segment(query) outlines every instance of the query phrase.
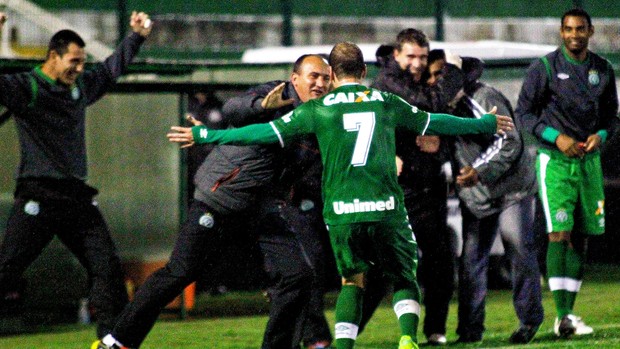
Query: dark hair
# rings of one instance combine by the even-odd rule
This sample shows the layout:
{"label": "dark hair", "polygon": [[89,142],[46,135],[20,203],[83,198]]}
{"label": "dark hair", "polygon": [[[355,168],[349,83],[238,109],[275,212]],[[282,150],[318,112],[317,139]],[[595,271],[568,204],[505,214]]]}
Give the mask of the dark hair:
{"label": "dark hair", "polygon": [[445,51],[442,49],[434,49],[430,51],[429,51],[427,63],[429,66],[433,63],[438,60],[444,60],[446,59],[445,55]]}
{"label": "dark hair", "polygon": [[420,30],[413,28],[403,29],[397,36],[396,41],[396,47],[395,47],[398,51],[402,51],[402,46],[407,43],[415,44],[421,47],[429,47],[429,42],[428,38],[425,33]]}
{"label": "dark hair", "polygon": [[587,22],[589,27],[592,27],[592,23],[590,15],[584,10],[581,8],[574,8],[564,13],[561,19],[561,27],[563,27],[565,18],[570,16],[573,17],[580,17],[585,18]]}
{"label": "dark hair", "polygon": [[302,66],[306,58],[312,57],[316,57],[326,61],[326,57],[322,54],[305,54],[301,56],[295,61],[295,62],[293,66],[293,72],[299,74],[300,74],[301,70],[301,66]]}
{"label": "dark hair", "polygon": [[49,58],[51,51],[55,51],[60,56],[64,55],[68,50],[69,44],[73,43],[77,45],[81,48],[85,47],[85,43],[83,39],[75,32],[71,30],[66,29],[56,32],[52,37],[49,42],[48,47],[47,57]]}
{"label": "dark hair", "polygon": [[365,70],[364,58],[361,50],[358,46],[350,42],[342,42],[335,45],[332,49],[329,56],[329,63],[335,76],[339,78],[347,77],[362,78],[363,73]]}

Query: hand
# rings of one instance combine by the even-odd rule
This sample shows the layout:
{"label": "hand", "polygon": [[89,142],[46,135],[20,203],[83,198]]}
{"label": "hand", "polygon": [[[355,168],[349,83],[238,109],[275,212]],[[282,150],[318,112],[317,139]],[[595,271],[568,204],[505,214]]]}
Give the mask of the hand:
{"label": "hand", "polygon": [[398,156],[397,155],[395,159],[396,163],[397,176],[400,176],[401,172],[402,174],[403,163],[402,159]]}
{"label": "hand", "polygon": [[557,138],[555,143],[559,150],[568,157],[584,157],[586,150],[585,152],[586,147],[585,143],[579,143],[571,137],[565,134],[560,134]]}
{"label": "hand", "polygon": [[470,187],[476,185],[479,181],[478,174],[477,170],[470,166],[465,166],[460,170],[459,174],[456,178],[456,183],[463,187]]}
{"label": "hand", "polygon": [[579,145],[583,144],[582,148],[583,148],[586,153],[589,153],[597,150],[600,148],[602,141],[601,137],[597,134],[593,134],[589,136],[588,137],[585,143],[579,143]]}
{"label": "hand", "polygon": [[508,131],[510,131],[514,128],[514,124],[512,118],[508,116],[501,115],[497,115],[496,114],[497,110],[497,106],[494,106],[491,110],[486,113],[489,114],[493,114],[497,116],[496,117],[496,122],[497,128],[496,132],[503,135],[504,134]]}
{"label": "hand", "polygon": [[152,22],[147,14],[143,12],[139,12],[133,11],[130,18],[130,25],[133,31],[133,32],[137,33],[143,37],[147,37],[150,33],[152,29]]}
{"label": "hand", "polygon": [[437,153],[439,149],[440,144],[440,140],[439,136],[430,136],[424,135],[426,136],[417,136],[416,139],[416,145],[419,147],[422,152],[429,153]]}
{"label": "hand", "polygon": [[267,110],[268,109],[277,109],[289,105],[293,104],[294,100],[292,99],[282,100],[282,93],[284,90],[286,83],[282,83],[277,86],[267,94],[261,103],[262,108]]}
{"label": "hand", "polygon": [[168,140],[171,142],[182,143],[181,148],[185,148],[193,146],[195,142],[194,141],[193,135],[191,127],[184,127],[174,126],[170,129],[174,132],[169,132],[167,135]]}
{"label": "hand", "polygon": [[187,113],[185,118],[189,121],[195,126],[199,126],[204,124],[203,123],[195,118],[192,113]]}

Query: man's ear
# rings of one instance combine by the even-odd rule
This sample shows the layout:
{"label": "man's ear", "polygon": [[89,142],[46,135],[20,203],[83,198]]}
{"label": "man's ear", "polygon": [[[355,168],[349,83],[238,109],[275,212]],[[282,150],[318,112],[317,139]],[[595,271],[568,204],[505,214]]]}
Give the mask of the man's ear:
{"label": "man's ear", "polygon": [[51,50],[48,55],[47,60],[55,59],[60,57],[60,56],[56,50]]}
{"label": "man's ear", "polygon": [[297,78],[298,80],[299,75],[297,73],[293,72],[294,73],[291,73],[290,77],[290,81],[293,85],[294,87],[296,83]]}
{"label": "man's ear", "polygon": [[365,79],[367,75],[367,66],[368,65],[364,64],[364,70],[363,70],[361,75],[361,79]]}

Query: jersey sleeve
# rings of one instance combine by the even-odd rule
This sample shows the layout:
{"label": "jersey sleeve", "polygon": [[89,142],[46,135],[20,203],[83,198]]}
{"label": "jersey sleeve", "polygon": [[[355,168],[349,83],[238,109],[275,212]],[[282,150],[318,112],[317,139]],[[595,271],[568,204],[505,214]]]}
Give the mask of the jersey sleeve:
{"label": "jersey sleeve", "polygon": [[208,130],[203,126],[196,126],[192,128],[192,132],[195,142],[199,144],[209,143],[241,145],[264,144],[278,143],[283,147],[287,141],[296,136],[301,134],[312,133],[313,129],[312,118],[307,115],[311,113],[308,102],[295,110],[290,112],[282,117],[268,123],[254,124],[239,128],[220,130]]}
{"label": "jersey sleeve", "polygon": [[432,113],[430,116],[430,122],[427,130],[427,134],[434,135],[451,135],[474,134],[479,134],[483,133],[492,134],[496,133],[497,128],[495,115],[491,114],[485,114],[479,119],[463,118],[448,114],[438,114]]}
{"label": "jersey sleeve", "polygon": [[314,118],[312,114],[314,110],[312,106],[314,101],[309,101],[292,111],[286,114],[282,117],[273,121],[272,124],[282,146],[291,139],[299,135],[305,134],[314,133]]}
{"label": "jersey sleeve", "polygon": [[425,134],[427,128],[430,120],[430,114],[413,106],[397,95],[390,94],[388,98],[390,98],[389,105],[394,109],[396,120],[396,125],[403,127],[422,135]]}
{"label": "jersey sleeve", "polygon": [[93,69],[85,71],[82,77],[89,105],[101,98],[106,91],[115,83],[118,78],[126,72],[129,65],[138,52],[145,38],[137,33],[133,32],[125,38],[112,54],[102,62],[95,65]]}
{"label": "jersey sleeve", "polygon": [[[515,111],[515,120],[518,127],[534,135],[540,140],[544,140],[553,145],[554,139],[559,133],[557,130],[553,133],[553,129],[546,125],[540,117],[540,115],[546,101],[546,95],[548,92],[548,74],[542,59],[538,59],[531,64],[527,71],[525,79],[522,85]],[[548,136],[552,134],[556,136]]]}
{"label": "jersey sleeve", "polygon": [[198,126],[192,127],[192,132],[194,139],[197,144],[204,144],[208,143],[221,144],[244,145],[261,144],[269,144],[278,142],[279,138],[273,127],[273,124],[271,123],[254,124],[239,128],[220,130],[209,130],[204,126]]}

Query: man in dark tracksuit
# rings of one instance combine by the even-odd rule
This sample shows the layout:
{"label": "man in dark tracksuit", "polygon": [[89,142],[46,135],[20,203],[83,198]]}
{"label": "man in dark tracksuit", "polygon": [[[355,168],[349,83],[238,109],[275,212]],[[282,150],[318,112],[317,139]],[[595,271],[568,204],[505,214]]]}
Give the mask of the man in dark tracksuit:
{"label": "man in dark tracksuit", "polygon": [[[463,248],[460,259],[458,301],[458,326],[459,342],[476,342],[482,340],[484,330],[485,304],[487,289],[487,275],[491,248],[499,231],[512,267],[512,283],[514,308],[519,320],[519,327],[509,339],[514,343],[527,343],[531,341],[544,318],[537,253],[538,249],[534,221],[537,189],[533,155],[525,146],[519,131],[515,129],[503,135],[476,135],[456,137],[451,151],[457,192],[460,200],[463,219]],[[478,80],[483,71],[482,62],[476,58],[464,57],[461,65],[465,76],[463,93],[454,102],[454,114],[463,117],[478,118],[494,106],[501,115],[513,115],[512,107],[504,95],[494,88]]]}
{"label": "man in dark tracksuit", "polygon": [[125,70],[151,29],[143,24],[149,19],[146,14],[133,12],[130,23],[134,32],[126,38],[112,55],[91,70],[83,71],[86,58],[84,41],[74,31],[62,30],[55,34],[50,41],[47,57],[44,63],[30,72],[0,76],[0,103],[13,112],[21,147],[21,156],[14,202],[0,252],[0,295],[4,296],[6,289],[17,282],[25,270],[40,254],[56,234],[87,270],[90,286],[90,302],[98,322],[97,334],[101,336],[109,331],[127,301],[127,295],[116,249],[104,220],[93,199],[98,191],[86,184],[87,170],[85,135],[85,108],[99,99]]}
{"label": "man in dark tracksuit", "polygon": [[[397,130],[396,143],[396,152],[402,163],[402,171],[398,177],[399,183],[403,189],[408,216],[422,254],[418,271],[424,294],[425,315],[423,331],[431,344],[445,344],[446,324],[449,304],[454,288],[454,254],[451,247],[451,236],[447,226],[447,182],[441,166],[448,160],[444,147],[437,148],[441,141],[438,136],[419,136],[405,130]],[[425,70],[429,44],[425,34],[415,29],[404,29],[397,37],[397,46],[392,50],[386,50],[387,56],[377,58],[383,65],[371,87],[396,94],[409,103],[421,109],[436,112],[444,111],[446,107],[446,95],[450,92],[442,90],[444,85],[431,87],[422,78],[422,74]],[[377,306],[387,292],[385,280],[371,269],[365,293],[363,315],[361,327],[367,322]],[[403,56],[413,57],[408,63]]]}
{"label": "man in dark tracksuit", "polygon": [[303,345],[308,349],[317,349],[330,347],[333,339],[324,312],[324,296],[327,289],[330,285],[334,287],[339,284],[339,280],[327,229],[322,214],[323,204],[321,192],[321,178],[323,169],[317,140],[315,136],[309,135],[301,138],[284,149],[286,154],[284,176],[281,184],[290,189],[286,203],[282,208],[284,216],[302,245],[314,271],[314,277],[310,289],[310,298],[306,312],[304,323],[300,323],[298,329],[302,331]]}
{"label": "man in dark tracksuit", "polygon": [[[265,267],[275,286],[272,288],[270,313],[262,344],[262,349],[298,349],[301,341],[298,324],[305,315],[305,309],[309,299],[312,270],[304,255],[303,250],[281,213],[280,193],[276,185],[280,175],[281,154],[277,146],[216,146],[199,168],[194,178],[195,185],[194,200],[190,206],[187,219],[181,228],[170,259],[164,267],[152,274],[138,290],[134,298],[123,311],[115,328],[95,346],[102,349],[128,347],[138,349],[156,321],[161,309],[180,293],[203,272],[203,267],[218,263],[219,250],[226,242],[225,220],[238,219],[245,213],[252,213],[252,223],[259,228],[258,237],[247,237],[252,243],[257,240],[264,258]],[[290,82],[274,81],[253,88],[241,96],[233,98],[223,105],[223,113],[227,122],[236,127],[249,124],[267,122],[288,113],[303,102],[327,93],[329,70],[327,63],[319,56],[302,56],[295,65]]]}
{"label": "man in dark tracksuit", "polygon": [[554,326],[555,334],[563,337],[592,334],[593,329],[574,313],[575,300],[582,284],[588,235],[602,235],[605,230],[605,207],[604,188],[600,149],[618,128],[618,99],[614,70],[609,62],[588,49],[589,40],[595,32],[590,15],[582,9],[574,9],[566,12],[561,19],[560,34],[564,44],[556,50],[533,62],[529,68],[519,96],[516,114],[518,123],[538,140],[538,154],[536,166],[548,235],[547,268],[548,283],[553,295],[557,313]]}

